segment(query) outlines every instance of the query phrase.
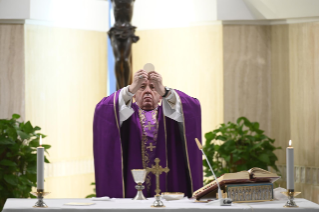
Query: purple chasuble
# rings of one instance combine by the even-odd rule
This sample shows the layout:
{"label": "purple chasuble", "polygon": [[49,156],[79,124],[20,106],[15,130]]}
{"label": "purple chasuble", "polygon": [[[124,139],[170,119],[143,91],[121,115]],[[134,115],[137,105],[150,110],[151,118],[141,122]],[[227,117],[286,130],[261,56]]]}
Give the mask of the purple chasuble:
{"label": "purple chasuble", "polygon": [[[161,167],[168,167],[171,171],[160,175],[160,188],[162,192],[183,192],[190,198],[193,192],[201,187],[203,183],[202,156],[195,143],[194,138],[201,138],[201,113],[199,101],[175,89],[182,103],[183,123],[179,123],[169,118],[164,116],[161,105],[154,111],[146,111],[140,110],[136,104],[132,104],[132,108],[134,112],[132,116],[120,125],[118,107],[118,98],[120,91],[118,91],[109,96],[102,99],[95,109],[93,128],[95,175],[97,197],[106,196],[118,198],[133,198],[136,194],[135,183],[131,173],[131,169],[141,169],[152,166],[155,158],[159,158]],[[143,190],[144,196],[149,197],[154,196],[156,187],[154,174],[149,173],[148,178],[144,184],[146,188]]]}

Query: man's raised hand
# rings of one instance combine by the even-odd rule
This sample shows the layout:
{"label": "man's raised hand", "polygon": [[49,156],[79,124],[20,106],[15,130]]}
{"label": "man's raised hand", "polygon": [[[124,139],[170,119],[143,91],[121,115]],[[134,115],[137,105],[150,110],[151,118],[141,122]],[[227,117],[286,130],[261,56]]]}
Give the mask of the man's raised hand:
{"label": "man's raised hand", "polygon": [[148,74],[147,72],[143,70],[138,70],[140,71],[137,71],[134,75],[132,84],[128,88],[131,93],[135,94],[141,86],[143,82],[145,82],[148,78]]}
{"label": "man's raised hand", "polygon": [[152,71],[148,73],[148,77],[150,81],[154,86],[156,92],[161,96],[163,96],[165,93],[165,89],[163,85],[162,84],[162,78],[160,74],[154,71]]}

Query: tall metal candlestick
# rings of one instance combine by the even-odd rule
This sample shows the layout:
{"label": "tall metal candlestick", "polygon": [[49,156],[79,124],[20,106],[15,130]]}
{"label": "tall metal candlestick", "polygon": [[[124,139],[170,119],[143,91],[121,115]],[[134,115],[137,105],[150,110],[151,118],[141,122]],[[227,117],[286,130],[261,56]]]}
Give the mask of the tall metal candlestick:
{"label": "tall metal candlestick", "polygon": [[40,134],[40,145],[37,149],[37,189],[44,189],[44,147],[42,147],[42,137]]}
{"label": "tall metal candlestick", "polygon": [[288,146],[286,150],[286,154],[287,172],[287,189],[290,190],[294,190],[294,149],[291,145],[291,139],[289,142],[289,148]]}
{"label": "tall metal candlestick", "polygon": [[280,192],[282,193],[288,197],[288,200],[284,206],[285,207],[289,208],[294,207],[298,207],[293,198],[302,192],[296,192],[294,189],[294,149],[291,144],[291,139],[289,142],[289,145],[286,150],[286,155],[287,173],[287,192]]}
{"label": "tall metal candlestick", "polygon": [[29,192],[35,196],[37,196],[38,200],[33,207],[38,208],[44,208],[48,207],[44,202],[42,198],[51,192],[44,192],[44,150],[45,150],[43,146],[42,148],[42,137],[40,134],[40,145],[37,149],[37,191],[35,192]]}

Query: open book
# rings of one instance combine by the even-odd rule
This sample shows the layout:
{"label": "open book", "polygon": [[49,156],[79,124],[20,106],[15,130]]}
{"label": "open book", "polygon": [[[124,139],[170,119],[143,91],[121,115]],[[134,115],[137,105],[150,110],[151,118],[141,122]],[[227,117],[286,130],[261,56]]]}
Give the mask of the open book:
{"label": "open book", "polygon": [[[222,189],[226,184],[254,183],[259,182],[269,182],[273,183],[281,177],[276,174],[259,168],[254,167],[247,171],[243,171],[234,173],[227,173],[218,178],[218,181]],[[216,181],[217,180],[215,180],[210,183],[199,189],[193,193],[193,197],[191,198],[194,198],[198,200],[210,193],[212,192],[215,193],[217,192],[218,188]]]}

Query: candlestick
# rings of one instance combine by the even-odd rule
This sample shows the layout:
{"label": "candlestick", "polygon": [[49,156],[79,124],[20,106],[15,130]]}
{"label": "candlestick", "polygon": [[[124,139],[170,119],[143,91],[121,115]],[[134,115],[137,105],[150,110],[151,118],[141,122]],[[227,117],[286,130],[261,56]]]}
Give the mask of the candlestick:
{"label": "candlestick", "polygon": [[287,189],[290,190],[294,191],[294,149],[291,145],[291,139],[289,142],[289,148],[288,146],[286,150],[286,154],[287,172]]}
{"label": "candlestick", "polygon": [[288,208],[294,207],[298,207],[299,206],[295,203],[294,198],[296,196],[300,194],[302,192],[296,192],[292,190],[289,190],[285,192],[280,192],[283,194],[288,197],[288,201],[286,203],[283,207]]}
{"label": "candlestick", "polygon": [[44,188],[44,147],[42,147],[42,137],[40,134],[40,145],[37,149],[37,189],[39,189],[43,190]]}
{"label": "candlestick", "polygon": [[39,143],[40,145],[37,149],[37,191],[35,192],[29,192],[35,196],[37,196],[38,200],[33,207],[38,208],[44,208],[49,207],[44,203],[43,198],[44,196],[50,193],[51,192],[44,192],[44,147],[42,147],[42,137],[40,134],[40,141]]}
{"label": "candlestick", "polygon": [[44,190],[42,189],[37,189],[37,192],[30,192],[30,193],[38,198],[38,200],[33,207],[36,208],[46,208],[48,207],[44,202],[43,200],[44,196],[48,195],[51,192],[44,192]]}

